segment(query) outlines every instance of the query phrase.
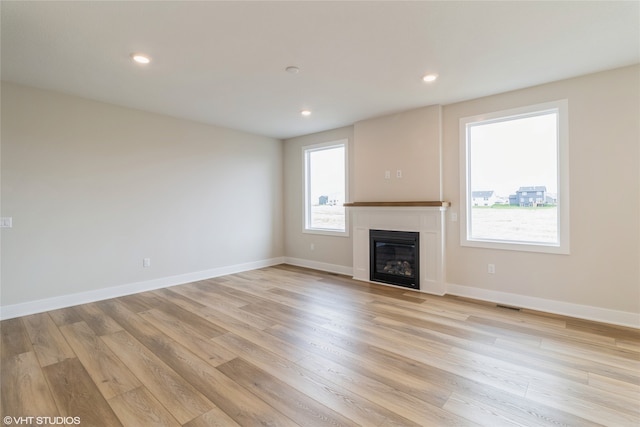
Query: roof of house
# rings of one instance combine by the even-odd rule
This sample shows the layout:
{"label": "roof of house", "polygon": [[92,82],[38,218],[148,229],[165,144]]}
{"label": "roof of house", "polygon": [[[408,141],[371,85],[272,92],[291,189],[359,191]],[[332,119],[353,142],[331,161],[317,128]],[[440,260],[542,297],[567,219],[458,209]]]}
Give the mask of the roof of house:
{"label": "roof of house", "polygon": [[488,191],[472,191],[472,197],[475,198],[488,198],[493,196],[494,192],[495,191],[492,190]]}
{"label": "roof of house", "polygon": [[518,191],[519,192],[539,191],[543,191],[545,192],[547,191],[546,186],[530,186],[528,187],[520,187]]}

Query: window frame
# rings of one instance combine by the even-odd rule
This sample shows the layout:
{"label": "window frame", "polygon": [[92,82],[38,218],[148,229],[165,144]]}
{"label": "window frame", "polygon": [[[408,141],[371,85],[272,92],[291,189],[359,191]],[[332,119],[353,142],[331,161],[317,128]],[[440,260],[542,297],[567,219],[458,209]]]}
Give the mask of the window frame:
{"label": "window frame", "polygon": [[309,153],[340,147],[344,147],[344,162],[345,184],[344,192],[345,202],[349,199],[348,188],[349,190],[349,172],[348,168],[349,162],[348,157],[349,149],[348,138],[336,140],[302,146],[302,163],[303,185],[303,209],[302,232],[306,234],[313,234],[343,237],[349,237],[350,224],[349,223],[349,214],[345,207],[345,229],[341,230],[322,228],[310,227],[311,217],[311,207],[310,190],[311,180],[309,174]]}
{"label": "window frame", "polygon": [[[568,99],[548,102],[460,118],[459,123],[460,155],[460,245],[467,247],[560,254],[570,254],[569,215],[570,211],[569,184],[569,134]],[[471,218],[469,211],[473,205],[471,196],[470,155],[468,135],[470,126],[482,122],[496,122],[536,116],[552,111],[557,112],[557,131],[558,135],[556,151],[557,157],[557,209],[558,243],[545,243],[479,238],[473,238],[469,236],[471,228]]]}

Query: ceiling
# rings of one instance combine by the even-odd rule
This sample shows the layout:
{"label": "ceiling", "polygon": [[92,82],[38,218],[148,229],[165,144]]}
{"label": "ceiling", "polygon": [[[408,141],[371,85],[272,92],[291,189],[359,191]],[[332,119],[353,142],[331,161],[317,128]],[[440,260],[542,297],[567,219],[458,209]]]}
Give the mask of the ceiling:
{"label": "ceiling", "polygon": [[[360,120],[422,106],[457,102],[640,62],[640,2],[536,1],[532,2],[338,1],[229,2],[209,1],[53,1],[1,1],[1,75],[4,80],[282,139],[349,125]],[[143,66],[130,61],[131,52],[148,53],[153,62]],[[440,76],[434,83],[423,83],[422,76],[432,72]],[[285,72],[287,66],[299,67],[299,74]],[[301,109],[311,109],[311,116],[300,116]]]}

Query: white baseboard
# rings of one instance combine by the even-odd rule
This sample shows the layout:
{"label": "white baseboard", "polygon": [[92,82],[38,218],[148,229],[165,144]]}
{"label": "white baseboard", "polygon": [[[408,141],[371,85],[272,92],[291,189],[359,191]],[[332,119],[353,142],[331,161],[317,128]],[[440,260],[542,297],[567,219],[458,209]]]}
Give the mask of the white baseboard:
{"label": "white baseboard", "polygon": [[[32,301],[0,307],[0,320],[8,319],[122,296],[193,282],[285,263],[297,266],[350,276],[354,273],[352,267],[288,257],[279,257],[270,259],[166,277],[73,294]],[[447,294],[562,315],[640,329],[640,313],[627,312],[545,299],[448,283]]]}
{"label": "white baseboard", "polygon": [[289,257],[284,257],[284,263],[296,266],[308,268],[327,272],[345,275],[352,277],[353,273],[353,268],[349,266],[345,266],[332,264],[309,260]]}
{"label": "white baseboard", "polygon": [[460,285],[448,283],[447,286],[447,294],[512,306],[561,315],[611,324],[635,328],[640,328],[640,313],[627,312],[591,306],[582,305],[559,301],[527,296]]}
{"label": "white baseboard", "polygon": [[[627,312],[577,304],[522,295],[447,283],[445,294],[454,295],[484,301],[512,306],[588,320],[640,329],[640,313]],[[351,276],[353,272],[352,267],[337,265],[302,259],[285,257],[284,262],[292,265]]]}
{"label": "white baseboard", "polygon": [[4,306],[0,306],[0,320],[8,319],[92,302],[173,286],[251,270],[285,263],[285,257],[279,257],[270,259],[222,267],[201,271],[160,278],[141,282],[137,282],[89,291]]}

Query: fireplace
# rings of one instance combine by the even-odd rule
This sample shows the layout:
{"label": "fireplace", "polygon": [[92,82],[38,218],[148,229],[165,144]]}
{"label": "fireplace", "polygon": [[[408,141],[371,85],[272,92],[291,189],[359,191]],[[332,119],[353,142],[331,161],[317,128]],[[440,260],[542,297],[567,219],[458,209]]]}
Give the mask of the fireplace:
{"label": "fireplace", "polygon": [[386,283],[372,277],[370,230],[392,230],[402,232],[413,232],[419,234],[419,251],[416,255],[418,270],[413,272],[416,280],[412,282],[412,288],[423,292],[438,295],[444,295],[448,289],[444,278],[445,264],[445,248],[444,244],[445,228],[445,213],[450,203],[444,202],[355,202],[344,205],[350,209],[353,240],[353,275],[354,279],[370,282]]}
{"label": "fireplace", "polygon": [[420,233],[416,232],[394,231],[370,229],[369,233],[370,249],[370,280],[390,284],[416,289],[420,289],[419,280],[420,276],[419,247]]}

